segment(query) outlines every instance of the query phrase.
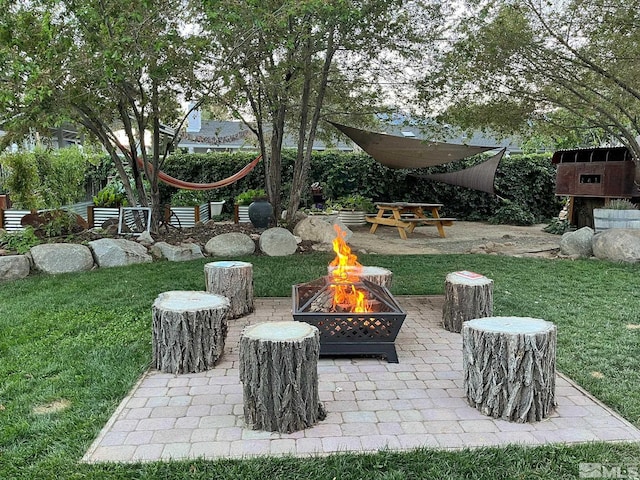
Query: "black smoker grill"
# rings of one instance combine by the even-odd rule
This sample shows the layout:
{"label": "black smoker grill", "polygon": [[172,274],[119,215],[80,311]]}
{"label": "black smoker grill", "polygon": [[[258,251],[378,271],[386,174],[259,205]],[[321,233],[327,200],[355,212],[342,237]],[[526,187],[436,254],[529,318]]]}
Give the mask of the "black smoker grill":
{"label": "black smoker grill", "polygon": [[333,297],[332,284],[336,284],[329,276],[293,286],[293,316],[294,320],[308,323],[317,327],[320,335],[320,355],[326,356],[341,355],[382,355],[391,363],[399,363],[394,342],[406,316],[391,294],[386,288],[365,280],[352,283],[360,290],[364,291],[366,300],[374,311],[361,313],[330,311]]}

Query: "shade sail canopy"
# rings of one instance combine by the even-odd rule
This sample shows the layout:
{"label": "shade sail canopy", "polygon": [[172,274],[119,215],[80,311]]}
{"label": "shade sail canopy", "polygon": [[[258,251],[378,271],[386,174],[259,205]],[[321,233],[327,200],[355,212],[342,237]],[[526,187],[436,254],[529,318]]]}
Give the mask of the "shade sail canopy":
{"label": "shade sail canopy", "polygon": [[367,131],[335,123],[329,122],[350,138],[378,162],[390,168],[402,169],[407,168],[421,168],[445,164],[487,151],[493,150],[497,147],[461,145],[427,141]]}
{"label": "shade sail canopy", "polygon": [[495,194],[494,183],[495,175],[498,165],[506,150],[503,148],[500,152],[481,163],[472,167],[453,172],[449,172],[423,175],[414,175],[415,177],[432,180],[486,192],[491,194]]}

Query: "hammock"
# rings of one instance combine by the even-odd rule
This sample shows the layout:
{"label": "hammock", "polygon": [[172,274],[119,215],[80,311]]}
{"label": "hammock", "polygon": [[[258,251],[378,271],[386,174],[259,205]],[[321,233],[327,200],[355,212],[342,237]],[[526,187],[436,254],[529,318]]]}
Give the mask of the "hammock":
{"label": "hammock", "polygon": [[[165,183],[171,186],[182,189],[191,190],[209,190],[224,187],[232,184],[243,178],[253,170],[260,160],[262,156],[258,155],[253,161],[246,165],[240,170],[234,174],[226,178],[216,182],[210,183],[196,183],[183,181],[169,175],[162,171],[158,171],[158,178]],[[142,169],[144,166],[144,159],[137,157],[137,163]],[[152,169],[151,165],[148,166]]]}

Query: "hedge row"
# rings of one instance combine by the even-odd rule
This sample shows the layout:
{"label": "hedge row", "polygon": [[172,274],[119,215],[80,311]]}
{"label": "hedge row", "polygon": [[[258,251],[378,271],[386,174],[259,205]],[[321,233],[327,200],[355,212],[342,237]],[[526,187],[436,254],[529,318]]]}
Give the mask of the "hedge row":
{"label": "hedge row", "polygon": [[[366,154],[335,152],[319,152],[313,154],[309,180],[323,184],[325,198],[333,199],[358,193],[377,201],[425,201],[445,204],[444,215],[469,220],[493,220],[499,223],[514,223],[525,224],[545,221],[557,215],[561,207],[560,201],[554,194],[555,168],[551,163],[549,155],[516,155],[504,158],[499,165],[496,177],[496,189],[500,199],[486,193],[417,178],[414,174],[446,172],[475,165],[487,158],[480,156],[447,165],[419,170],[394,170],[383,166]],[[183,180],[205,183],[216,181],[232,175],[254,158],[255,153],[212,153],[208,154],[175,154],[169,157],[164,167],[165,172]],[[264,165],[261,161],[249,175],[232,185],[207,192],[207,200],[226,200],[225,209],[230,214],[235,196],[248,189],[264,188]],[[283,205],[286,206],[292,175],[295,152],[286,150],[283,154]],[[175,189],[165,186],[162,190],[164,199],[168,199]],[[302,196],[307,207],[311,205],[310,187]]]}

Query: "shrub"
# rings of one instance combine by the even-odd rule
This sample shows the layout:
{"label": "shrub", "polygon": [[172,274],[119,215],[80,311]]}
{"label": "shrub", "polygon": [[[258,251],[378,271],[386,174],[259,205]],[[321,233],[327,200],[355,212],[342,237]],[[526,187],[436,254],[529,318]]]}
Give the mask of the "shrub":
{"label": "shrub", "polygon": [[4,182],[6,188],[11,195],[12,202],[16,208],[31,209],[36,209],[43,206],[42,199],[38,196],[37,192],[40,182],[37,165],[34,156],[28,152],[17,152],[3,155],[2,160],[3,165],[8,169],[9,173]]}
{"label": "shrub", "polygon": [[54,210],[56,211],[46,212],[43,216],[45,221],[40,228],[44,237],[58,237],[72,234],[77,226],[76,215],[72,213],[62,210]]}
{"label": "shrub", "polygon": [[374,204],[371,199],[358,194],[347,196],[338,198],[335,202],[331,202],[330,205],[331,208],[339,210],[350,210],[355,211],[355,210],[367,212],[373,212],[375,208]]}
{"label": "shrub", "polygon": [[44,205],[48,208],[55,208],[74,203],[84,200],[86,194],[85,189],[85,175],[87,171],[88,162],[87,158],[81,150],[75,147],[70,147],[51,151],[37,150],[33,153],[40,179],[39,191]]}
{"label": "shrub", "polygon": [[[420,170],[391,169],[384,167],[365,153],[313,152],[309,174],[309,185],[319,181],[323,186],[323,197],[336,199],[344,196],[359,195],[375,201],[435,202],[444,204],[444,215],[466,220],[486,220],[495,215],[502,205],[496,197],[487,193],[418,178],[418,174],[448,172],[475,165],[488,157],[482,155],[445,165]],[[555,196],[555,167],[550,160],[550,155],[513,155],[501,160],[496,176],[496,188],[500,195],[518,204],[534,216],[534,223],[542,222],[555,216],[562,206],[560,199]],[[235,173],[252,160],[256,154],[248,152],[189,154],[172,154],[167,160],[163,169],[167,173],[182,180],[205,183],[219,180]],[[226,200],[225,208],[228,212],[238,195],[248,190],[261,188],[264,184],[264,163],[260,162],[251,173],[234,184],[207,192],[207,200]],[[282,151],[283,205],[285,209],[291,184],[295,151]],[[302,194],[302,207],[313,205],[310,186]],[[166,202],[176,190],[162,185],[161,190]]]}
{"label": "shrub", "polygon": [[536,223],[534,215],[523,206],[519,204],[508,200],[504,200],[504,203],[488,221],[493,224],[527,225],[532,225]]}
{"label": "shrub", "polygon": [[201,204],[206,203],[205,194],[203,191],[191,190],[179,189],[173,196],[172,194],[170,205],[177,207],[193,207],[198,206]]}
{"label": "shrub", "polygon": [[123,206],[127,206],[128,202],[125,194],[119,185],[113,183],[108,185],[97,193],[97,195],[93,197],[94,206],[106,208],[115,208]]}
{"label": "shrub", "polygon": [[550,233],[558,235],[562,235],[567,232],[571,230],[571,226],[569,222],[566,218],[564,219],[554,218],[548,225],[543,228],[544,231]]}
{"label": "shrub", "polygon": [[638,206],[627,199],[613,199],[608,202],[603,208],[607,209],[620,210],[634,210],[638,209]]}
{"label": "shrub", "polygon": [[34,229],[28,225],[23,230],[9,233],[8,231],[0,236],[0,244],[7,250],[16,252],[19,254],[25,254],[34,246],[40,244],[40,241],[36,235]]}
{"label": "shrub", "polygon": [[248,190],[236,196],[235,201],[236,205],[249,205],[257,198],[261,198],[266,197],[266,191],[263,189],[251,189],[253,190]]}
{"label": "shrub", "polygon": [[55,208],[80,201],[85,198],[85,178],[88,162],[83,152],[76,148],[66,148],[52,151],[39,149],[32,152],[23,152],[4,154],[0,160],[3,165],[4,189],[10,193],[13,202],[19,208],[31,209],[44,208]]}

